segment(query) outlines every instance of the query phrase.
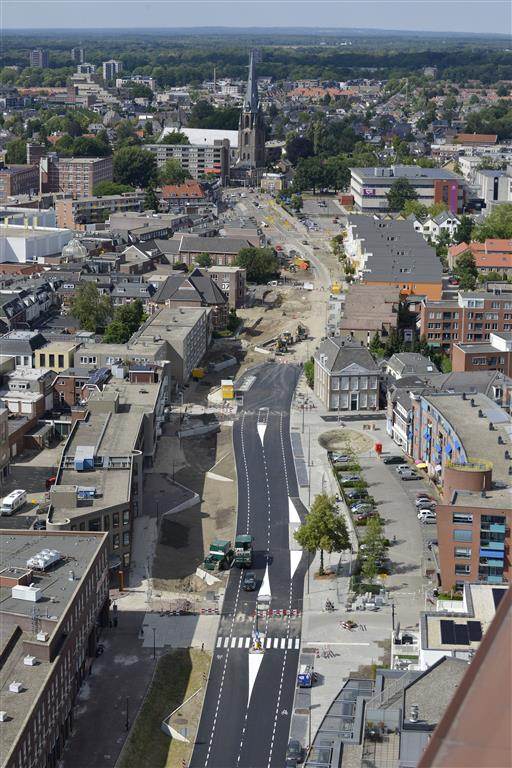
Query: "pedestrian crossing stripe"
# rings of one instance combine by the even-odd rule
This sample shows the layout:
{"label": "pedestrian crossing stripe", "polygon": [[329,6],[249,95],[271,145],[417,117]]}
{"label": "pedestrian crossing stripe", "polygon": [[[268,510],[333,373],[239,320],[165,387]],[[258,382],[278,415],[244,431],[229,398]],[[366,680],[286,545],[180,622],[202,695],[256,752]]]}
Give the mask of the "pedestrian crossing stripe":
{"label": "pedestrian crossing stripe", "polygon": [[[264,644],[265,649],[292,650],[300,650],[300,638],[272,637],[265,637]],[[251,637],[219,636],[216,643],[216,648],[228,648],[249,649],[251,646]]]}

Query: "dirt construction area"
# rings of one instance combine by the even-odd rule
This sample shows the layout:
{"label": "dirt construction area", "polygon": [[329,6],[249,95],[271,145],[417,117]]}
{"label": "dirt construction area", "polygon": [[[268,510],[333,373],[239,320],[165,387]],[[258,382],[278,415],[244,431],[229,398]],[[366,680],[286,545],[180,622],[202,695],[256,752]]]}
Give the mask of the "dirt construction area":
{"label": "dirt construction area", "polygon": [[366,435],[358,431],[344,428],[340,428],[327,431],[321,434],[318,439],[319,444],[328,451],[338,451],[342,452],[348,450],[352,452],[356,455],[361,455],[367,453],[373,449],[375,441],[370,435]]}

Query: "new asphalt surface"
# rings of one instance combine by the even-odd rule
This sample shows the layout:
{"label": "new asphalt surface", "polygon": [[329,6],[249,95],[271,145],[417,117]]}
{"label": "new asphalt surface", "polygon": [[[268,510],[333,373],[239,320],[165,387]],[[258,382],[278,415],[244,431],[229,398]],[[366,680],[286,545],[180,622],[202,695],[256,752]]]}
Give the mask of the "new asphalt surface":
{"label": "new asphalt surface", "polygon": [[[244,403],[234,426],[233,436],[237,470],[238,496],[237,533],[251,533],[254,538],[254,557],[251,569],[256,575],[258,583],[255,592],[245,592],[242,588],[243,573],[235,567],[230,572],[202,714],[190,768],[266,768],[284,766],[299,654],[302,599],[306,560],[304,556],[292,577],[289,549],[289,498],[298,495],[289,431],[291,401],[299,374],[299,367],[270,363],[250,371],[257,378],[244,397]],[[264,649],[249,698],[249,659],[252,634],[256,628],[264,637]],[[268,565],[272,615],[267,612],[256,619],[258,594]]]}

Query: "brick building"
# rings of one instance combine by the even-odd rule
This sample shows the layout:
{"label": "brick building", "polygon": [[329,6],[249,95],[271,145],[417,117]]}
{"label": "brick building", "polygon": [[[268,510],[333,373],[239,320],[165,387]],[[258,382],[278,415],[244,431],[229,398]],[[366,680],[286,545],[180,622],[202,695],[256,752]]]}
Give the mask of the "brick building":
{"label": "brick building", "polygon": [[245,306],[246,292],[246,269],[234,266],[213,266],[207,269],[208,274],[221,290],[228,298],[229,307],[235,309],[240,308]]}
{"label": "brick building", "polygon": [[456,299],[433,301],[426,299],[421,303],[419,323],[420,335],[425,337],[430,345],[441,348],[446,352],[450,352],[453,343],[481,342],[488,341],[492,332],[507,332],[512,330],[512,295],[481,292],[459,292]]}
{"label": "brick building", "polygon": [[25,768],[29,766],[56,766],[63,753],[64,743],[73,729],[73,710],[78,692],[94,659],[99,628],[108,624],[108,575],[107,534],[99,532],[84,534],[49,530],[40,532],[12,530],[0,532],[0,616],[3,638],[1,690],[3,716],[2,721],[1,759],[3,768]]}
{"label": "brick building", "polygon": [[113,166],[112,157],[88,158],[66,158],[62,157],[58,159],[59,175],[59,191],[74,198],[89,197],[93,195],[94,188],[102,181],[113,181]]}
{"label": "brick building", "polygon": [[453,344],[451,353],[452,371],[470,371],[493,370],[499,371],[510,377],[512,373],[512,331],[491,333],[489,341],[465,344],[459,343]]}
{"label": "brick building", "polygon": [[25,195],[37,195],[39,191],[39,170],[37,166],[33,165],[10,165],[5,167],[0,168],[0,201],[5,200],[10,197]]}

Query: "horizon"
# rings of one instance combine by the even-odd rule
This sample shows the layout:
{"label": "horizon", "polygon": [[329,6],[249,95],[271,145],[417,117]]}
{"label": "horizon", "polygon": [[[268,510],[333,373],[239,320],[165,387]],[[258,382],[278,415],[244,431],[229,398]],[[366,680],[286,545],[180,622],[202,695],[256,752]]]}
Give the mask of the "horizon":
{"label": "horizon", "polygon": [[[459,36],[466,35],[512,37],[512,6],[508,0],[369,0],[320,0],[312,6],[305,0],[194,0],[150,0],[141,6],[137,0],[48,0],[43,4],[35,0],[2,0],[2,32],[42,33],[55,32],[82,32],[103,30],[124,31],[190,30],[191,34],[200,29],[235,30],[303,30],[312,33],[324,29],[323,34],[333,35],[333,31],[353,33],[358,31],[422,35]],[[91,14],[86,11],[97,12],[98,24],[91,26]],[[193,24],[199,13],[203,24]],[[119,6],[122,6],[122,24],[119,23]],[[291,13],[297,24],[289,26]],[[323,25],[316,27],[319,17],[323,19]],[[373,19],[373,24],[367,27],[369,18]],[[442,13],[433,12],[437,5]],[[240,25],[240,16],[245,23]],[[338,24],[343,17],[343,25]]]}

